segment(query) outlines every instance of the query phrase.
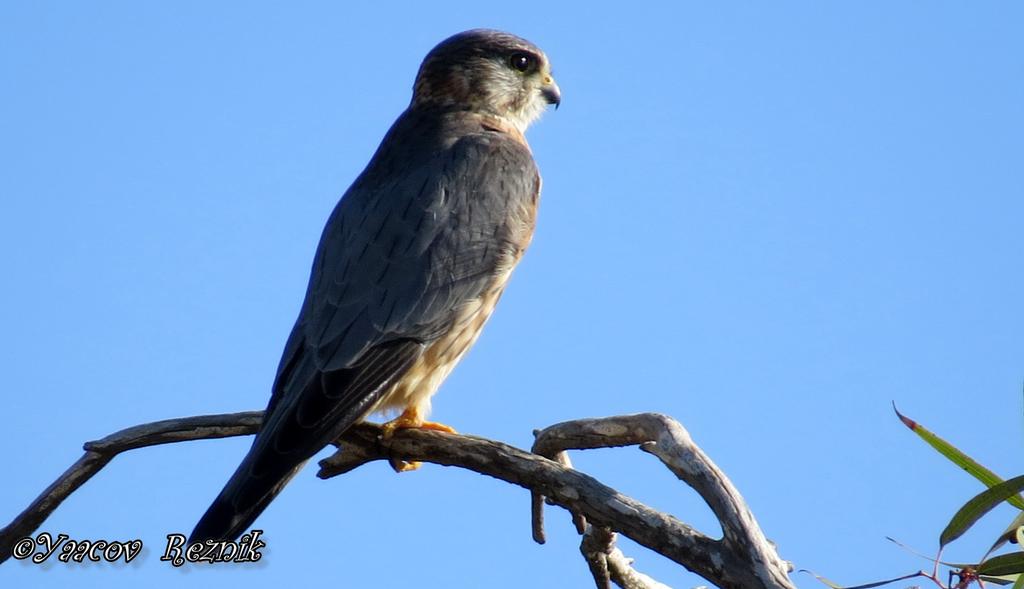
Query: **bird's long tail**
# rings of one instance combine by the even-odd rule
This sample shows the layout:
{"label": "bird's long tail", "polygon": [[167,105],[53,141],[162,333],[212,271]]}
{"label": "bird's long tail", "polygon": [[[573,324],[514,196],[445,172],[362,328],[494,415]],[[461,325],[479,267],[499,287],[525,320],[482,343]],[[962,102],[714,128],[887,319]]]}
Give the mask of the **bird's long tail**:
{"label": "bird's long tail", "polygon": [[305,460],[289,468],[287,466],[270,469],[257,475],[253,472],[253,467],[258,458],[255,447],[243,461],[197,524],[189,539],[189,543],[217,540],[233,541],[246,531],[295,474],[305,465]]}

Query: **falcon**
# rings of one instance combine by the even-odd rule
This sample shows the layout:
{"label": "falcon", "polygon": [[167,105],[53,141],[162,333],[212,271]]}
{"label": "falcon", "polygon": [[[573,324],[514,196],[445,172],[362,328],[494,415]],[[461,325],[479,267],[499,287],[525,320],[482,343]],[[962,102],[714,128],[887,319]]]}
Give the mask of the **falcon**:
{"label": "falcon", "polygon": [[[411,103],[390,128],[364,171],[357,177],[329,217],[314,258],[307,293],[281,359],[261,428],[246,456],[193,531],[189,542],[232,541],[245,531],[308,460],[353,425],[376,411],[401,411],[399,416],[383,425],[385,437],[404,427],[454,432],[453,428],[426,420],[432,395],[478,337],[532,237],[542,181],[523,133],[551,105],[559,106],[560,92],[545,54],[535,45],[517,36],[493,30],[470,30],[447,38],[428,53],[417,72]],[[400,469],[415,469],[418,463],[400,463]]]}

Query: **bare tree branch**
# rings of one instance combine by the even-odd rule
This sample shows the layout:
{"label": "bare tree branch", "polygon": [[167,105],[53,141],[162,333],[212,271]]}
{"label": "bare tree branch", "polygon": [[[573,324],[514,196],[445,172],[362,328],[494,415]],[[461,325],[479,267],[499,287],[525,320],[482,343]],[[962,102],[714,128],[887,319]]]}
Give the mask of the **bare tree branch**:
{"label": "bare tree branch", "polygon": [[[791,586],[787,573],[793,568],[779,557],[774,547],[765,537],[743,498],[728,478],[694,442],[684,427],[674,419],[661,414],[646,413],[605,418],[576,420],[553,425],[535,434],[534,453],[546,456],[560,455],[571,449],[588,449],[640,445],[641,449],[656,456],[679,478],[697,491],[720,521],[724,534],[722,550],[748,562],[742,567],[760,580],[759,586]],[[696,570],[709,580],[713,579]]]}
{"label": "bare tree branch", "polygon": [[[577,530],[583,537],[580,550],[587,562],[598,589],[608,589],[612,581],[624,589],[668,589],[666,586],[634,570],[629,559],[615,546],[615,533],[604,527],[595,528],[587,523],[585,517],[577,512],[571,512],[572,521]],[[546,538],[544,527],[544,497],[539,491],[531,490],[531,508],[532,531],[534,540],[541,544],[545,544]],[[564,467],[572,469],[572,463],[567,452],[563,450],[553,451],[549,457]],[[534,430],[534,437],[541,435],[541,430]]]}
{"label": "bare tree branch", "polygon": [[[612,528],[706,577],[721,580],[730,564],[739,564],[729,555],[722,552],[719,543],[670,516],[659,512],[605,485],[585,474],[562,466],[553,461],[502,443],[467,435],[456,435],[424,430],[405,430],[388,440],[382,440],[380,427],[363,422],[350,429],[341,439],[343,450],[321,462],[318,477],[327,478],[342,474],[371,460],[389,460],[422,461],[449,466],[458,466],[539,492],[559,506],[585,514],[590,521]],[[357,447],[358,459],[354,461],[345,455],[353,446]],[[759,585],[721,585],[753,589]]]}
{"label": "bare tree branch", "polygon": [[136,448],[190,440],[211,439],[254,434],[259,428],[263,414],[262,410],[238,413],[200,416],[159,421],[123,429],[99,440],[84,444],[85,454],[53,482],[20,514],[8,525],[0,530],[0,565],[9,558],[15,542],[35,531],[63,501],[104,467],[119,453]]}
{"label": "bare tree branch", "polygon": [[608,565],[612,580],[623,589],[670,589],[669,587],[636,570],[632,565],[633,559],[627,558],[618,547],[613,547],[607,558]]}
{"label": "bare tree branch", "polygon": [[[720,587],[732,589],[793,588],[787,573],[789,565],[780,559],[762,534],[741,496],[675,420],[656,413],[574,421],[552,426],[538,433],[534,448],[550,456],[571,448],[597,448],[657,442],[662,461],[681,470],[714,510],[729,516],[722,526],[734,530],[722,540],[714,540],[673,517],[657,511],[604,485],[587,475],[546,458],[501,443],[480,438],[411,429],[388,440],[381,439],[379,427],[362,423],[342,436],[343,450],[321,462],[320,478],[330,478],[373,460],[422,461],[470,469],[534,491],[569,511],[583,515],[593,525],[610,528],[686,567]],[[731,500],[739,503],[730,510],[724,505]],[[749,554],[740,551],[746,547],[754,551]],[[345,455],[354,449],[355,457]]]}
{"label": "bare tree branch", "polygon": [[[544,508],[545,498],[539,491],[531,489],[531,519],[533,539],[539,544],[544,544],[546,540],[546,534],[544,528]],[[535,453],[555,461],[562,466],[569,469],[573,468],[571,461],[567,452],[561,450],[544,453],[538,452],[534,449]],[[588,526],[586,519],[581,513],[570,511],[573,524],[578,534],[584,534]],[[534,430],[534,437],[538,436],[542,430]]]}
{"label": "bare tree branch", "polygon": [[614,546],[615,535],[610,529],[603,527],[595,528],[591,525],[584,533],[580,546],[580,550],[587,562],[595,582],[597,589],[611,589],[611,573],[609,569],[608,557]]}
{"label": "bare tree branch", "polygon": [[[563,464],[501,443],[481,438],[420,430],[403,430],[383,441],[380,426],[364,423],[351,428],[338,442],[344,449],[321,462],[320,478],[337,476],[372,461],[422,461],[465,468],[527,488],[552,503],[586,517],[592,526],[620,533],[686,567],[724,589],[791,588],[784,565],[764,538],[738,493],[674,420],[654,414],[562,423],[539,432],[535,446],[554,456],[568,448],[592,448],[641,443],[701,494],[720,518],[726,534],[722,540],[713,540],[671,516],[658,512],[570,467],[566,456]],[[9,558],[14,542],[34,532],[59,504],[119,453],[131,449],[173,442],[253,434],[259,429],[262,411],[167,420],[129,428],[85,445],[86,454],[55,481],[0,533],[0,563]],[[622,587],[662,587],[634,570],[620,551],[606,542],[601,549],[609,577]]]}
{"label": "bare tree branch", "polygon": [[581,552],[587,560],[595,579],[598,589],[609,587],[609,581],[613,581],[623,589],[669,589],[668,587],[637,571],[632,566],[632,559],[627,558],[615,545],[615,534],[606,528],[595,528],[591,525],[584,533],[580,548]]}

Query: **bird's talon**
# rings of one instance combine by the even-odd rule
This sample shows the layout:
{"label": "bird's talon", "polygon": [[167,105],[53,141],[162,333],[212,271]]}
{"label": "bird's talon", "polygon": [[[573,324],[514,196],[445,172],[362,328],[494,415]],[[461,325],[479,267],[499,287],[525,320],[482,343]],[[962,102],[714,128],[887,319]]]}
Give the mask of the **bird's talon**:
{"label": "bird's talon", "polygon": [[391,439],[399,427],[394,421],[386,423],[382,425],[382,439],[387,440]]}
{"label": "bird's talon", "polygon": [[435,422],[424,421],[419,427],[419,429],[423,429],[442,432],[452,434],[456,434],[458,433],[455,429],[450,426],[441,423]]}
{"label": "bird's talon", "polygon": [[393,458],[389,459],[390,467],[397,473],[410,472],[419,469],[423,464],[419,461],[407,461]]}

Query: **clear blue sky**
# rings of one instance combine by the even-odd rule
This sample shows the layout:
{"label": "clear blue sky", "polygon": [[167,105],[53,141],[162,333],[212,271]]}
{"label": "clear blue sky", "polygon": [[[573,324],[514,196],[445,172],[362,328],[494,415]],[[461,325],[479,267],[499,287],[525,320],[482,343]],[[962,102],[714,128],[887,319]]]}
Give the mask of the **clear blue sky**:
{"label": "clear blue sky", "polygon": [[[1022,473],[1024,353],[1024,41],[1020,3],[886,2],[675,3],[574,6],[554,2],[412,3],[80,3],[6,2],[0,9],[0,228],[4,481],[0,488],[0,520],[5,523],[80,455],[82,443],[130,425],[171,417],[262,408],[305,287],[311,258],[326,216],[407,103],[418,62],[436,42],[467,27],[496,27],[528,37],[548,52],[565,100],[528,133],[545,180],[537,237],[482,338],[435,398],[435,417],[463,431],[528,446],[533,428],[576,417],[658,410],[677,417],[737,484],[784,558],[844,583],[863,582],[928,566],[883,539],[887,534],[929,553],[948,517],[980,487],[929,450],[893,418],[890,401],[1007,476]],[[432,466],[400,477],[379,463],[324,483],[307,467],[259,520],[270,544],[260,565],[176,570],[157,560],[165,533],[188,532],[243,456],[249,439],[173,444],[122,455],[62,506],[41,529],[82,539],[143,539],[149,549],[133,566],[6,563],[0,569],[3,587],[299,585],[470,587],[587,587],[591,583],[567,518],[552,509],[546,547],[531,543],[526,492],[472,473]],[[712,533],[715,524],[699,500],[644,453],[627,449],[576,455],[577,464],[606,482]],[[640,569],[675,587],[691,587],[700,581],[658,556],[623,541]],[[947,554],[954,561],[976,558],[991,538],[978,532]]]}

